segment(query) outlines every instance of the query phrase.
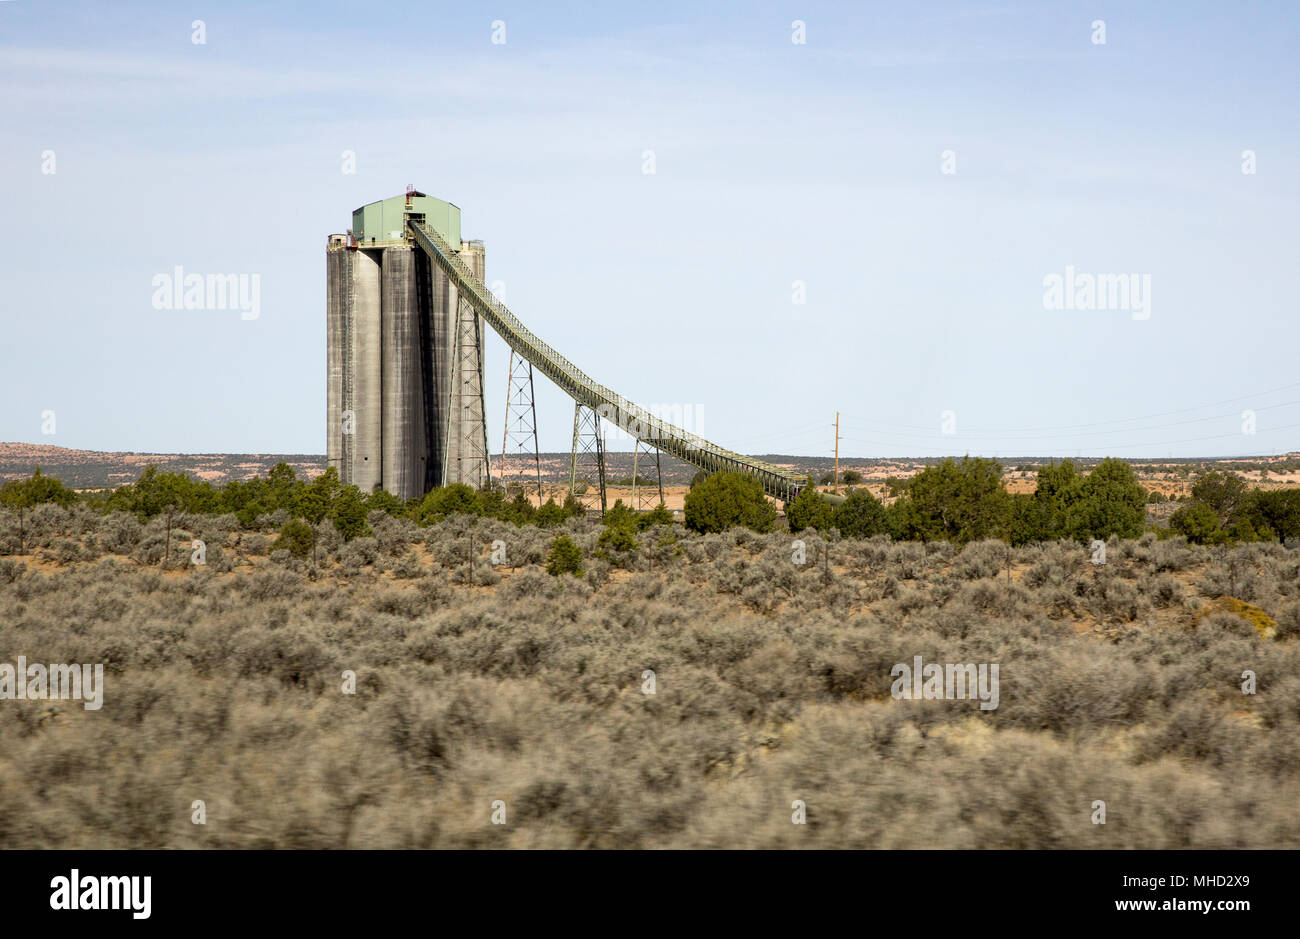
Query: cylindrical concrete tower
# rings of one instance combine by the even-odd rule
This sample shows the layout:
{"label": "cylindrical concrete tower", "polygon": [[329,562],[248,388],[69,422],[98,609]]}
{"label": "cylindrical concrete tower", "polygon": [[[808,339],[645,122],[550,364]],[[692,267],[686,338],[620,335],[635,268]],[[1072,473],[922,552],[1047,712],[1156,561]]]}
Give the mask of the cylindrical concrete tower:
{"label": "cylindrical concrete tower", "polygon": [[[347,237],[335,235],[330,238],[327,250],[327,466],[336,468],[342,480],[344,475],[343,418],[345,335],[347,308],[347,289],[346,266],[351,264],[350,253],[345,247]],[[351,468],[348,464],[346,472],[350,474]]]}
{"label": "cylindrical concrete tower", "polygon": [[383,340],[381,317],[380,274],[381,251],[356,250],[351,252],[353,260],[353,357],[354,361],[352,410],[355,417],[354,449],[352,463],[352,482],[364,493],[370,493],[383,482],[383,449],[382,362]]}
{"label": "cylindrical concrete tower", "polygon": [[423,394],[420,371],[420,330],[413,247],[403,245],[384,248],[382,257],[381,284],[383,418],[382,486],[403,501],[424,493]]}

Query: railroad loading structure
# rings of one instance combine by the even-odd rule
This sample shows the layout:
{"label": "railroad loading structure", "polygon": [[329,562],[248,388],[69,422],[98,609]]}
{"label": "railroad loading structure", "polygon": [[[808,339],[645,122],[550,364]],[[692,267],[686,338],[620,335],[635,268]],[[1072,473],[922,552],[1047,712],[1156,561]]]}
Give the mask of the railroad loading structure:
{"label": "railroad loading structure", "polygon": [[408,238],[407,219],[436,230],[478,281],[484,277],[485,253],[481,242],[461,241],[459,207],[410,189],[407,194],[357,208],[346,235],[330,235],[327,248],[327,465],[338,467],[341,480],[368,492],[380,487],[405,501],[438,486],[460,481],[479,489],[490,478],[484,413],[481,321],[471,304],[461,301],[458,287]]}
{"label": "railroad loading structure", "polygon": [[[776,466],[726,449],[669,423],[596,382],[531,332],[485,285],[485,252],[482,242],[462,239],[460,208],[409,188],[406,194],[357,208],[348,233],[330,235],[327,244],[327,464],[338,467],[341,480],[368,492],[381,487],[404,500],[456,481],[479,488],[491,481],[483,387],[483,325],[491,326],[511,348],[511,387],[531,387],[533,368],[551,380],[575,401],[571,487],[581,456],[592,462],[600,509],[604,509],[604,462],[601,421],[612,421],[637,439],[637,446],[670,454],[708,472],[735,471],[757,479],[769,495],[788,501],[796,497],[802,481]],[[516,358],[526,364],[527,380],[516,383]],[[534,460],[536,456],[535,414],[532,419]],[[520,406],[512,394],[507,408]]]}

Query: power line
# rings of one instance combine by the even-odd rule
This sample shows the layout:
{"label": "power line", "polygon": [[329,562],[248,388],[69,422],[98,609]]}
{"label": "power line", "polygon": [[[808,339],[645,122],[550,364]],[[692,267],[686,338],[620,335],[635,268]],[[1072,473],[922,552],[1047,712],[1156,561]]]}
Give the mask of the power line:
{"label": "power line", "polygon": [[750,436],[748,439],[752,440],[759,439],[766,439],[779,436],[782,437],[803,436],[814,432],[823,433],[825,425],[819,422],[805,425],[796,430],[776,431]]}
{"label": "power line", "polygon": [[[1096,449],[1108,451],[1122,449],[1144,448],[1152,450],[1174,444],[1246,437],[1239,432],[1226,434],[1209,435],[1156,442],[1114,444]],[[1062,452],[1052,451],[1044,451],[1037,454],[1028,451],[1022,452],[1017,451],[1008,455],[1017,456],[1059,456]],[[1300,428],[1299,423],[1259,430],[1259,435]],[[916,445],[918,449],[950,454],[955,452],[953,447],[943,448]],[[850,442],[872,446],[886,446],[888,442],[878,441],[869,441],[855,438]],[[959,443],[958,439],[954,438],[954,444]],[[999,450],[1008,448],[1000,447]]]}
{"label": "power line", "polygon": [[[1036,434],[1020,436],[1012,436],[989,432],[967,431],[962,436],[966,438],[980,440],[1040,440],[1066,438],[1070,439],[1119,433],[1136,433],[1210,421],[1236,418],[1240,416],[1235,413],[1226,413],[1141,427],[1125,428],[1117,428],[1106,430],[1059,434]],[[918,439],[939,439],[954,436],[939,434],[908,434],[864,428],[870,432],[890,436],[912,437]],[[1261,406],[1250,410],[1257,412],[1292,406],[1300,404],[1300,399],[1271,405]]]}
{"label": "power line", "polygon": [[[1199,405],[1145,415],[1075,424],[1045,426],[1034,428],[1010,428],[1002,430],[992,430],[985,432],[991,435],[1023,433],[1038,433],[1044,431],[1066,430],[1153,419],[1176,414],[1188,413],[1206,408],[1257,398],[1295,388],[1300,388],[1300,381],[1262,391]],[[849,415],[847,419],[889,426],[925,430],[930,430],[919,425],[902,424],[866,418],[860,418]],[[1254,410],[1285,406],[1283,405],[1268,405]]]}

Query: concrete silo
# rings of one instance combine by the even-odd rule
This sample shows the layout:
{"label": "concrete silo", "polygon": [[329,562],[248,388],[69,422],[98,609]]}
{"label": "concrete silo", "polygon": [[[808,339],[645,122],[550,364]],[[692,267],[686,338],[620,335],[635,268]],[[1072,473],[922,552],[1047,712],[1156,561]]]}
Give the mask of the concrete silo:
{"label": "concrete silo", "polygon": [[417,497],[436,486],[460,481],[479,487],[489,479],[482,388],[482,323],[476,311],[461,300],[445,274],[407,242],[406,220],[409,215],[435,228],[450,245],[461,245],[463,258],[481,278],[483,267],[483,243],[460,241],[460,210],[451,204],[414,191],[356,209],[349,234],[330,236],[327,246],[327,463],[338,468],[341,480],[368,492],[381,487],[401,499]]}
{"label": "concrete silo", "polygon": [[402,499],[423,493],[426,459],[423,442],[423,388],[420,376],[420,351],[419,308],[416,290],[413,247],[405,245],[384,248],[382,254],[380,295],[382,399],[382,487]]}

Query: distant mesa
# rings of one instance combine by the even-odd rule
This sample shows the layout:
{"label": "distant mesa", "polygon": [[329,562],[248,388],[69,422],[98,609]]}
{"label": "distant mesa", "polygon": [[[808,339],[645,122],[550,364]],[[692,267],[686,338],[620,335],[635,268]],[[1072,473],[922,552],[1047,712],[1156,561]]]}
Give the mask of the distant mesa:
{"label": "distant mesa", "polygon": [[169,472],[185,471],[199,478],[219,485],[232,480],[243,480],[265,475],[276,463],[284,462],[294,467],[299,474],[311,478],[325,471],[324,454],[172,454],[78,450],[48,445],[6,442],[0,444],[0,480],[29,476],[36,467],[76,489],[111,488],[135,481],[150,462]]}

